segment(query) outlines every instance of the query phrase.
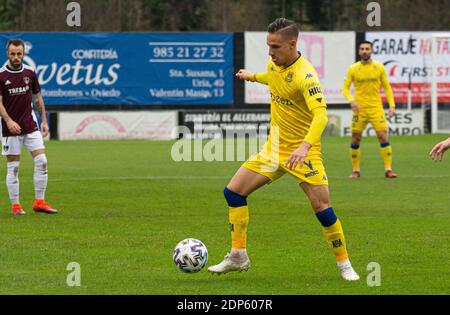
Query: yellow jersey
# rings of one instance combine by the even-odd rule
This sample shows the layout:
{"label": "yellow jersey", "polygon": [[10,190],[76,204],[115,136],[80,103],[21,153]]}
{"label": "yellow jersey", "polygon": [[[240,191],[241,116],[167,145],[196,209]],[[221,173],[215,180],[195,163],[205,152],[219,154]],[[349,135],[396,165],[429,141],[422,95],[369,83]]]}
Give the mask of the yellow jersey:
{"label": "yellow jersey", "polygon": [[[312,64],[301,55],[294,63],[286,67],[277,66],[271,59],[268,63],[267,72],[256,74],[256,81],[268,85],[270,92],[270,103],[271,117],[269,143],[273,137],[277,137],[280,149],[285,149],[291,151],[297,149],[308,133],[313,117],[312,110],[319,107],[327,108],[318,76]],[[310,151],[312,153],[320,150],[320,142],[312,144]]]}
{"label": "yellow jersey", "polygon": [[[388,81],[383,63],[373,60],[370,63],[364,64],[359,61],[351,65],[348,69],[347,76],[344,82],[343,93],[346,98],[350,103],[356,101],[360,106],[360,110],[371,109],[382,109],[383,105],[380,92],[380,88],[382,85],[390,107],[395,107],[394,99],[391,87]],[[353,82],[355,93],[354,98],[350,92],[350,87]]]}

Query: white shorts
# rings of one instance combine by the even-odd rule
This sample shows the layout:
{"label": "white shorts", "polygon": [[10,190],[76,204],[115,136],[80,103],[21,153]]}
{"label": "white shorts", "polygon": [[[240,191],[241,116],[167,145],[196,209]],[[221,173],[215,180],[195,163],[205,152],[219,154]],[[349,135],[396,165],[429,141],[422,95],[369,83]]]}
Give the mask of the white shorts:
{"label": "white shorts", "polygon": [[40,131],[36,131],[29,134],[17,136],[2,137],[2,155],[6,156],[7,155],[21,155],[22,147],[24,144],[29,153],[30,152],[40,149],[44,149],[45,148],[42,136]]}

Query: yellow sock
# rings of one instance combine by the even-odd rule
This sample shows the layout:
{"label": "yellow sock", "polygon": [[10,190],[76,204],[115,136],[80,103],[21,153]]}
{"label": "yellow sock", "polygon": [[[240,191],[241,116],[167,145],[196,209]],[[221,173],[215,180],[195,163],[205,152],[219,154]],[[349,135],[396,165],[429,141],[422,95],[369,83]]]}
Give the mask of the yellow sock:
{"label": "yellow sock", "polygon": [[249,213],[248,206],[243,206],[239,207],[229,207],[230,211],[229,212],[229,216],[231,231],[232,244],[232,248],[245,249],[247,244],[246,245],[247,237],[247,228],[249,220]]}
{"label": "yellow sock", "polygon": [[360,149],[358,145],[357,147],[352,145],[352,146],[350,149],[350,155],[352,162],[353,171],[360,171]]}
{"label": "yellow sock", "polygon": [[326,239],[336,258],[337,262],[345,261],[348,257],[346,246],[345,237],[343,231],[342,226],[338,218],[337,221],[332,225],[327,227],[323,227],[323,231]]}
{"label": "yellow sock", "polygon": [[381,144],[380,152],[382,157],[383,157],[385,170],[391,170],[392,168],[392,148],[389,143],[383,143],[385,144]]}

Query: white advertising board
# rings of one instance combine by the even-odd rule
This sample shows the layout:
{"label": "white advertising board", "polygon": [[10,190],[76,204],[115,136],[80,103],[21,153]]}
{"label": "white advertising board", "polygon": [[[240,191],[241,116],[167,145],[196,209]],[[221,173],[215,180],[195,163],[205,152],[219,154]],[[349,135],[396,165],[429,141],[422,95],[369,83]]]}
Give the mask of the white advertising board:
{"label": "white advertising board", "polygon": [[176,132],[175,128],[178,123],[177,111],[158,111],[116,112],[100,111],[98,112],[63,112],[59,114],[58,123],[58,134],[60,140],[71,140],[86,139],[99,140],[134,139],[167,140],[176,138]]}
{"label": "white advertising board", "polygon": [[[424,115],[423,110],[419,109],[410,111],[406,110],[400,110],[398,109],[392,118],[387,118],[388,122],[389,132],[390,135],[420,135],[424,133]],[[339,136],[351,136],[351,130],[352,112],[350,109],[346,110],[330,109],[328,111],[328,124],[326,130],[324,131],[324,135]],[[369,123],[363,134],[365,136],[372,136],[376,135],[375,131]]]}
{"label": "white advertising board", "polygon": [[[421,103],[431,103],[431,89],[430,91],[432,65],[431,62],[431,40],[433,32],[366,32],[366,39],[372,42],[374,51],[373,58],[374,59],[384,64],[395,98],[395,102],[402,102],[406,103],[408,99],[408,91],[411,87],[412,102]],[[450,102],[450,40],[438,41],[437,50],[437,76],[438,102]]]}

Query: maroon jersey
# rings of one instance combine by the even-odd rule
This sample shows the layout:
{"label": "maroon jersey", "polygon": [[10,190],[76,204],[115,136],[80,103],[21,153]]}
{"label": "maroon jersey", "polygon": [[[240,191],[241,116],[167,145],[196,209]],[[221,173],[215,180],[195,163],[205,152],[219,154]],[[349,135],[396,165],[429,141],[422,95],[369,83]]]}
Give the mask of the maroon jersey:
{"label": "maroon jersey", "polygon": [[[0,69],[0,93],[3,99],[3,104],[8,114],[21,128],[21,135],[28,134],[38,130],[38,126],[34,118],[34,114],[32,106],[32,95],[40,92],[41,89],[36,75],[33,68],[23,64],[21,69],[17,70],[13,70],[6,65]],[[2,137],[13,136],[17,136],[10,133],[3,118],[2,121]]]}

